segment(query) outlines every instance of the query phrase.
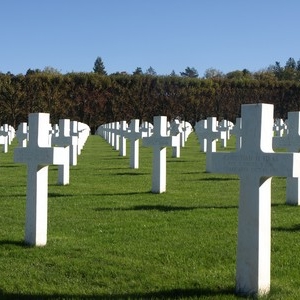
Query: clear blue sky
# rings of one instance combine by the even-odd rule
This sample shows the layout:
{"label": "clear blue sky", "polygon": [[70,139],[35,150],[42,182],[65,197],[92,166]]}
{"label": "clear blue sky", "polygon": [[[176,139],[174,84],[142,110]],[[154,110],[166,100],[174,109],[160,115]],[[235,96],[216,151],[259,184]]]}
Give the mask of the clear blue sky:
{"label": "clear blue sky", "polygon": [[29,69],[43,69],[47,66],[55,68],[62,72],[91,72],[96,58],[100,55],[108,73],[125,71],[131,73],[140,66],[145,72],[151,65],[159,75],[169,75],[173,70],[178,74],[188,66],[196,68],[201,78],[207,68],[215,68],[225,73],[246,68],[252,72],[265,68],[279,60],[283,66],[290,56],[297,61],[300,57],[300,40],[299,36],[300,26],[300,0],[127,0],[0,0],[0,72],[5,73],[9,71],[14,74],[25,73]]}

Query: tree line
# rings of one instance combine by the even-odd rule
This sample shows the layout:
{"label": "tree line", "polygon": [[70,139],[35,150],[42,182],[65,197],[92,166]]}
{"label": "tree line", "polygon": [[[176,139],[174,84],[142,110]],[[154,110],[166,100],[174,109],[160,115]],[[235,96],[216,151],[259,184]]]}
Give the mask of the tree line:
{"label": "tree line", "polygon": [[209,76],[202,78],[175,75],[161,76],[146,74],[119,74],[103,75],[96,72],[62,74],[50,71],[38,72],[34,71],[28,72],[24,75],[0,74],[0,124],[8,123],[16,128],[19,123],[27,121],[29,112],[49,112],[52,124],[57,123],[60,118],[67,118],[89,124],[93,132],[100,124],[123,120],[129,121],[134,118],[152,122],[154,115],[165,115],[170,120],[176,118],[189,121],[193,124],[201,119],[214,116],[220,120],[224,118],[234,122],[236,117],[239,117],[241,104],[261,102],[275,104],[275,118],[286,118],[289,111],[300,111],[300,62],[283,67],[277,64],[261,72],[251,73],[247,70],[231,72],[225,75],[211,71]]}

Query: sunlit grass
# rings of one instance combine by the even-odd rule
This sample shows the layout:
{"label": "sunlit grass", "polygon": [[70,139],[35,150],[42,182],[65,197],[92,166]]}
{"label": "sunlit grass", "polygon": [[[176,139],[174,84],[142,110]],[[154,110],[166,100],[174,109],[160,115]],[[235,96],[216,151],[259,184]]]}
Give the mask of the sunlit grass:
{"label": "sunlit grass", "polygon": [[[0,153],[0,299],[6,299],[159,299],[234,299],[237,226],[239,180],[236,175],[209,174],[205,172],[205,154],[200,152],[196,137],[192,133],[181,153],[181,158],[171,158],[171,148],[167,153],[167,192],[162,194],[151,194],[151,170],[152,152],[150,148],[140,147],[140,169],[134,170],[129,168],[129,157],[122,157],[99,136],[90,136],[76,166],[70,169],[70,186],[57,186],[57,167],[51,165],[49,169],[48,244],[43,248],[27,247],[23,244],[24,234],[26,187],[26,166],[13,163],[13,152],[16,142],[11,146],[8,154]],[[285,178],[274,178],[272,182],[272,252],[271,293],[268,299],[298,299],[300,294],[299,273],[300,227],[299,208],[285,205]],[[226,151],[234,149],[234,139],[232,138]]]}

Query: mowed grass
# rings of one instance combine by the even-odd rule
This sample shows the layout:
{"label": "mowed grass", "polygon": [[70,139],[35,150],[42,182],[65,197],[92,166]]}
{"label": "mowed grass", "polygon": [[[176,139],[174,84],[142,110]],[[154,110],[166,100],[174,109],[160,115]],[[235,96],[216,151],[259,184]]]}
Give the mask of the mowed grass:
{"label": "mowed grass", "polygon": [[[48,241],[46,247],[28,247],[24,245],[25,204],[26,200],[26,166],[13,163],[13,150],[16,145],[16,139],[11,146],[8,154],[0,153],[0,299],[235,299],[235,279],[239,180],[236,175],[209,174],[205,172],[205,154],[201,152],[196,136],[192,132],[179,158],[171,158],[171,148],[167,153],[167,192],[162,194],[151,194],[152,149],[140,146],[140,169],[129,169],[129,145],[127,157],[123,157],[99,136],[90,136],[78,160],[78,165],[70,168],[70,186],[57,186],[57,167],[49,166],[48,229]],[[285,178],[272,178],[272,244],[271,293],[266,299],[300,299],[300,212],[299,207],[285,205]],[[226,151],[234,151],[234,138],[232,138]]]}

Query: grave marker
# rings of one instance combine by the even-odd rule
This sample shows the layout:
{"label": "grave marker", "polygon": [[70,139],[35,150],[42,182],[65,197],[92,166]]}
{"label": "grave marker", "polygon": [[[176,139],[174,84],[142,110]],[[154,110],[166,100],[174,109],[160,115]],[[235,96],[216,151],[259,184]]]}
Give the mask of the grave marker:
{"label": "grave marker", "polygon": [[71,121],[70,124],[70,134],[71,138],[70,153],[70,164],[71,166],[75,166],[77,165],[78,147],[78,122],[76,121]]}
{"label": "grave marker", "polygon": [[119,151],[119,147],[120,143],[119,144],[120,138],[120,123],[118,122],[114,122],[114,145],[113,149]]}
{"label": "grave marker", "polygon": [[189,135],[192,131],[192,127],[190,123],[186,121],[182,121],[181,124],[182,132],[180,134],[181,138],[180,139],[181,147],[185,147],[185,142],[186,142]]}
{"label": "grave marker", "polygon": [[63,164],[58,166],[58,184],[65,185],[69,184],[70,170],[70,161],[73,159],[69,156],[73,155],[72,150],[71,144],[73,139],[70,135],[70,120],[68,119],[60,119],[57,134],[53,135],[52,140],[52,144],[60,147],[64,147],[67,148],[68,155],[66,156],[66,160]]}
{"label": "grave marker", "polygon": [[26,147],[27,145],[28,132],[27,127],[27,123],[25,122],[21,122],[23,123],[20,123],[17,129],[16,134],[16,135],[18,142],[19,147]]}
{"label": "grave marker", "polygon": [[172,157],[179,158],[180,156],[180,134],[182,133],[182,129],[180,121],[177,119],[176,119],[170,123],[170,135],[176,137],[178,136],[178,143],[174,146],[172,148]]}
{"label": "grave marker", "polygon": [[217,121],[216,117],[208,117],[207,120],[206,128],[203,128],[202,135],[202,139],[206,139],[207,143],[206,158],[206,172],[211,172],[211,167],[212,153],[217,151],[216,150],[216,142],[220,136],[223,140],[225,133],[226,132],[219,132],[217,129]]}
{"label": "grave marker", "polygon": [[47,219],[48,185],[48,165],[53,164],[64,164],[67,148],[51,148],[48,137],[49,127],[49,114],[45,113],[33,113],[29,115],[29,140],[27,148],[15,148],[14,153],[14,162],[23,163],[27,164],[27,188],[25,236],[25,243],[31,245],[42,246],[46,245],[47,239]]}
{"label": "grave marker", "polygon": [[15,136],[15,130],[13,126],[9,125],[8,128],[8,142],[10,146]]}
{"label": "grave marker", "polygon": [[90,127],[86,124],[81,122],[77,122],[77,129],[78,139],[77,154],[80,155],[85,143],[88,138],[90,134]]}
{"label": "grave marker", "polygon": [[[300,112],[288,112],[288,133],[283,136],[279,134],[273,138],[273,149],[280,148],[286,148],[288,152],[299,152],[300,146]],[[287,177],[286,188],[286,203],[292,205],[300,205],[300,178]]]}
{"label": "grave marker", "polygon": [[140,132],[141,132],[145,133],[142,135],[145,137],[150,137],[152,135],[153,125],[150,123],[146,121],[142,122],[142,124],[140,128]]}
{"label": "grave marker", "polygon": [[200,151],[207,152],[207,140],[205,137],[205,133],[207,129],[207,120],[205,119],[206,120],[201,120],[196,123],[195,126],[195,132],[197,136],[198,140],[200,144]]}
{"label": "grave marker", "polygon": [[174,146],[180,143],[179,139],[179,135],[175,136],[167,136],[167,116],[154,116],[154,127],[152,136],[143,138],[143,146],[149,146],[153,147],[153,161],[152,168],[153,166],[152,177],[152,193],[162,193],[166,191],[166,146]]}
{"label": "grave marker", "polygon": [[139,130],[139,119],[132,119],[129,126],[128,130],[125,134],[124,136],[129,140],[130,140],[130,168],[137,169],[139,168],[139,139],[143,137],[143,132],[142,134]]}
{"label": "grave marker", "polygon": [[110,144],[114,149],[115,145],[115,122],[111,122],[110,125],[110,131],[111,135]]}
{"label": "grave marker", "polygon": [[286,131],[287,127],[283,120],[276,118],[274,124],[273,129],[276,137],[282,137]]}
{"label": "grave marker", "polygon": [[236,138],[236,150],[239,150],[242,146],[242,119],[240,118],[236,118],[236,122],[231,132]]}
{"label": "grave marker", "polygon": [[119,155],[122,156],[126,156],[126,137],[125,137],[127,129],[127,122],[125,121],[121,121],[120,124],[120,136]]}
{"label": "grave marker", "polygon": [[237,264],[236,279],[236,292],[249,295],[262,295],[268,293],[270,288],[271,218],[271,180],[272,176],[278,176],[295,177],[300,175],[300,171],[298,167],[300,163],[300,154],[296,153],[274,153],[272,148],[273,122],[273,105],[267,104],[250,104],[246,105],[242,105],[242,146],[239,151],[231,153],[212,153],[211,172],[222,173],[238,174],[240,178],[240,193],[238,227]]}
{"label": "grave marker", "polygon": [[6,153],[8,152],[9,139],[8,124],[5,124],[0,127],[0,144],[4,145],[3,146],[3,152]]}
{"label": "grave marker", "polygon": [[226,148],[227,146],[227,140],[231,139],[230,138],[230,122],[227,120],[223,119],[218,125],[217,127],[219,132],[223,132],[225,133],[221,134],[221,143],[222,147]]}

